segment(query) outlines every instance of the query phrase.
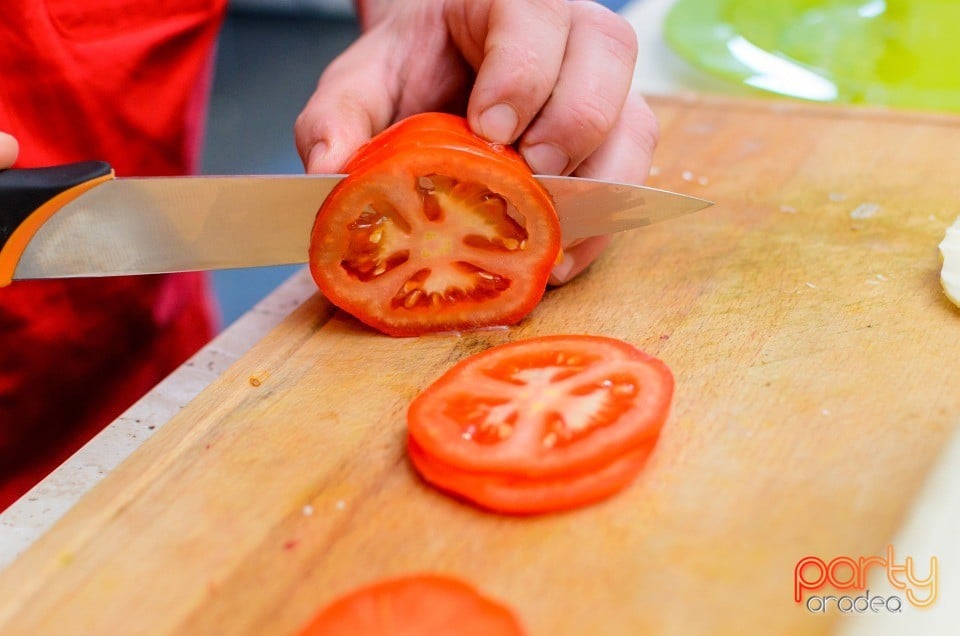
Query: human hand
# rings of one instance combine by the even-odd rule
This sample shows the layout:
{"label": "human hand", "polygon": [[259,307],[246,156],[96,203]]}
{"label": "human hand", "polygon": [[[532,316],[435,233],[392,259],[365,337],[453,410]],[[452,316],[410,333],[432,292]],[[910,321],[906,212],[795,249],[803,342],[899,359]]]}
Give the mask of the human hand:
{"label": "human hand", "polygon": [[10,168],[16,160],[19,150],[18,142],[14,137],[4,132],[0,132],[0,170]]}
{"label": "human hand", "polygon": [[[308,173],[336,172],[362,143],[394,122],[416,113],[435,110],[465,113],[473,130],[494,143],[515,144],[535,173],[564,174],[639,183],[646,178],[657,139],[656,119],[640,96],[629,92],[637,51],[636,36],[624,19],[591,0],[553,0],[534,2],[516,0],[369,0],[363,4],[366,32],[327,68],[295,125],[297,147]],[[552,284],[567,282],[588,266],[609,241],[609,237],[598,237],[565,247],[564,260],[553,270]]]}

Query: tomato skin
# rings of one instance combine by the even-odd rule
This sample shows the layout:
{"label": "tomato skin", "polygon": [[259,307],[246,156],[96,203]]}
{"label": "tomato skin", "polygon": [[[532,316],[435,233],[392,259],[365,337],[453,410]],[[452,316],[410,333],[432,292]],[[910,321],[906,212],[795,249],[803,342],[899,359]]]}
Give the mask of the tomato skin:
{"label": "tomato skin", "polygon": [[595,470],[582,473],[543,478],[495,474],[471,473],[439,463],[422,450],[413,440],[408,440],[408,456],[422,478],[437,488],[493,512],[521,516],[566,511],[602,501],[628,486],[643,469],[654,445],[649,442]]}
{"label": "tomato skin", "polygon": [[523,636],[524,630],[518,618],[508,607],[481,594],[473,587],[451,576],[436,574],[419,574],[376,582],[353,591],[329,604],[311,620],[299,636],[431,636],[435,634],[457,634],[461,636]]}
{"label": "tomato skin", "polygon": [[497,346],[459,362],[416,397],[408,409],[408,457],[426,482],[485,508],[512,514],[532,514],[561,510],[598,501],[627,486],[642,469],[667,418],[674,387],[673,375],[664,363],[623,342],[602,336],[544,336]]}
{"label": "tomato skin", "polygon": [[[309,259],[311,273],[320,289],[332,302],[371,327],[393,336],[413,336],[432,332],[455,331],[518,323],[539,303],[560,250],[560,228],[552,200],[514,149],[489,143],[471,133],[464,119],[435,112],[411,117],[392,126],[363,146],[345,166],[348,176],[331,192],[318,212],[311,235]],[[427,203],[440,207],[439,217],[427,215]],[[414,281],[422,286],[423,292],[408,290]],[[376,242],[372,248],[364,240]]]}
{"label": "tomato skin", "polygon": [[489,142],[473,133],[464,118],[450,114],[433,112],[413,115],[389,127],[362,146],[347,163],[344,168],[345,173],[352,174],[386,157],[403,149],[414,149],[425,150],[433,148],[470,149],[476,152],[501,158],[512,163],[521,171],[529,172],[527,165],[520,155],[513,147]]}

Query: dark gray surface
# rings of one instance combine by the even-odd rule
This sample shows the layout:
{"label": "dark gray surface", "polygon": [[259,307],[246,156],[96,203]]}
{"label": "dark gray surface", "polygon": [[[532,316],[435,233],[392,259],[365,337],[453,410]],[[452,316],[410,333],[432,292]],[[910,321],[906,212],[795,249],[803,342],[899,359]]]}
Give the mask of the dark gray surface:
{"label": "dark gray surface", "polygon": [[[228,16],[219,40],[216,70],[208,120],[202,169],[205,174],[297,174],[304,171],[294,144],[293,127],[297,115],[313,90],[322,69],[359,34],[355,20],[308,13],[273,15],[234,11]],[[294,272],[296,266],[221,271],[213,273],[212,278],[221,308],[223,327],[227,326]]]}

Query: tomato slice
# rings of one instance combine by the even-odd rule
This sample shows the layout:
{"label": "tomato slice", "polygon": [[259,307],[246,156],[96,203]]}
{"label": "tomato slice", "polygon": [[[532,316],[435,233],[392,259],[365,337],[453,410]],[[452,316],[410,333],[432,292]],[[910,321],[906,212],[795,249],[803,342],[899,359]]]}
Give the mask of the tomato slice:
{"label": "tomato slice", "polygon": [[549,336],[502,345],[461,361],[415,398],[408,409],[408,437],[437,464],[469,473],[508,475],[517,478],[550,478],[581,474],[604,467],[635,449],[655,441],[667,417],[674,386],[672,374],[664,363],[619,340],[595,336]]}
{"label": "tomato slice", "polygon": [[495,512],[520,515],[537,514],[566,510],[601,501],[621,490],[631,483],[643,468],[654,444],[648,443],[626,453],[594,471],[543,478],[534,478],[493,473],[489,474],[468,472],[442,464],[423,451],[414,440],[409,440],[407,454],[421,476],[434,486]]}
{"label": "tomato slice", "polygon": [[525,317],[539,302],[560,249],[560,227],[551,199],[513,149],[489,144],[471,133],[462,118],[432,113],[406,119],[367,143],[345,167],[349,174],[327,198],[314,221],[309,256],[311,273],[322,292],[335,304],[376,329],[397,336],[513,324]]}
{"label": "tomato slice", "polygon": [[482,595],[472,586],[448,576],[429,574],[421,574],[375,583],[355,591],[330,604],[318,614],[300,636],[430,636],[441,634],[457,634],[461,636],[521,636],[524,632],[520,622],[511,610],[503,605]]}

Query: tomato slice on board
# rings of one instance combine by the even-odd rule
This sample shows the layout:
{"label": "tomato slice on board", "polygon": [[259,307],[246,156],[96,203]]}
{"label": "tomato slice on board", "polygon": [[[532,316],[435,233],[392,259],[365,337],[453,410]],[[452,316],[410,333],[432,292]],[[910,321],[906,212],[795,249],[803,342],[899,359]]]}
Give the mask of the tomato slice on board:
{"label": "tomato slice on board", "polygon": [[346,166],[347,176],[330,194],[319,211],[312,230],[309,259],[311,272],[319,288],[333,303],[379,331],[398,336],[514,324],[527,315],[542,297],[552,268],[560,252],[560,226],[552,201],[514,149],[485,142],[471,133],[461,117],[432,113],[411,117],[390,128],[366,144]]}
{"label": "tomato slice on board", "polygon": [[631,451],[656,439],[667,417],[673,391],[673,377],[666,365],[627,343],[610,338],[578,335],[541,337],[498,346],[459,362],[413,400],[408,410],[408,436],[436,464],[470,473],[500,474],[531,479],[561,477],[601,468]]}
{"label": "tomato slice on board", "polygon": [[468,584],[447,576],[423,574],[375,583],[348,594],[323,609],[310,623],[300,636],[432,636],[442,634],[456,634],[460,636],[521,636],[525,633],[518,619],[510,609],[495,601],[484,596]]}
{"label": "tomato slice on board", "polygon": [[408,455],[420,475],[432,485],[495,512],[520,515],[545,513],[566,510],[601,501],[628,486],[642,469],[654,446],[652,442],[630,451],[595,470],[582,473],[542,478],[534,478],[493,473],[473,473],[443,465],[427,454],[411,440],[408,444]]}

